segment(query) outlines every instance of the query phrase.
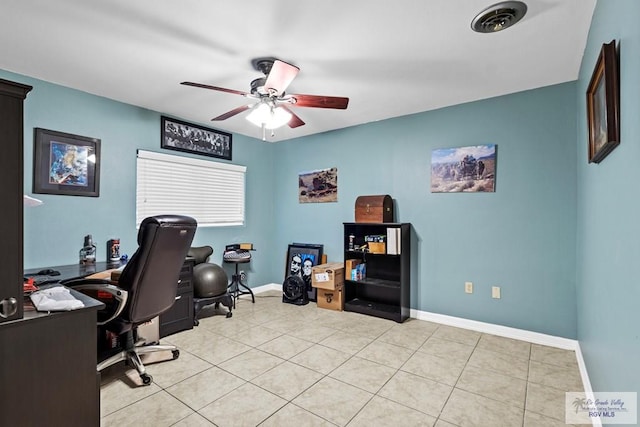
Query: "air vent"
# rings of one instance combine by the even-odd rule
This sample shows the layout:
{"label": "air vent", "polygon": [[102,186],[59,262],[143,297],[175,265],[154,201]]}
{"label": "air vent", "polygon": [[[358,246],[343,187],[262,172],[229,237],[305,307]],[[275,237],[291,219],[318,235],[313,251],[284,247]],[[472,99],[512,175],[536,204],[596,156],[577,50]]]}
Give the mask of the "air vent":
{"label": "air vent", "polygon": [[527,11],[527,7],[525,3],[518,1],[505,1],[491,6],[479,13],[472,21],[471,27],[474,31],[482,33],[491,33],[503,30],[515,24],[523,18]]}

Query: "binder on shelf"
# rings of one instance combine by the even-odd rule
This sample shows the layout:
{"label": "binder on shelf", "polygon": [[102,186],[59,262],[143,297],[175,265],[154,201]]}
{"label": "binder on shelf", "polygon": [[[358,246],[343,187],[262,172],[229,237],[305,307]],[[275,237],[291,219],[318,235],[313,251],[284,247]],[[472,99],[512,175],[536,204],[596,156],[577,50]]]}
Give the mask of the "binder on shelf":
{"label": "binder on shelf", "polygon": [[392,255],[397,255],[397,240],[396,233],[398,229],[394,228],[387,228],[387,254]]}
{"label": "binder on shelf", "polygon": [[387,254],[392,255],[401,255],[401,228],[387,228]]}

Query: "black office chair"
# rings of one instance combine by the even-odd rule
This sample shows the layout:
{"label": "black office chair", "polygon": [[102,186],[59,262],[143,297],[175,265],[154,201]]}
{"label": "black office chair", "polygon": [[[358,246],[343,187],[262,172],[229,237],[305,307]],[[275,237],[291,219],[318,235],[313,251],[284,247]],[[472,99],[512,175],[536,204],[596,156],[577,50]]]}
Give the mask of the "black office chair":
{"label": "black office chair", "polygon": [[136,369],[145,385],[151,384],[153,378],[147,374],[139,355],[160,351],[172,351],[174,360],[179,356],[179,350],[173,345],[145,345],[143,340],[137,342],[137,326],[149,321],[169,309],[175,302],[180,272],[197,228],[197,223],[193,218],[175,215],[161,215],[147,218],[141,223],[138,235],[138,248],[124,268],[116,285],[109,281],[96,279],[78,279],[63,283],[105,303],[107,307],[98,313],[98,324],[119,336],[123,350],[99,362],[97,366],[98,371],[124,360]]}

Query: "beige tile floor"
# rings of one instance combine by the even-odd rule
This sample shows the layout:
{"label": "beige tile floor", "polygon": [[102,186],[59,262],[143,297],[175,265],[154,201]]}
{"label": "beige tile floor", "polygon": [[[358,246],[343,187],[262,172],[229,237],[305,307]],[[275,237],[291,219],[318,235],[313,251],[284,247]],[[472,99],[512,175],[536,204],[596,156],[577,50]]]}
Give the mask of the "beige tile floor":
{"label": "beige tile floor", "polygon": [[[182,352],[178,360],[148,364],[147,369],[154,379],[153,385],[144,386],[135,372],[121,364],[103,371],[101,389],[101,426],[297,426],[491,426],[564,427],[564,392],[583,390],[574,352],[413,319],[402,324],[363,315],[318,309],[313,302],[306,306],[283,304],[279,292],[257,294],[255,305],[249,300],[240,300],[230,319],[207,308],[197,328],[163,338],[162,342],[176,344]],[[155,361],[171,355],[154,355]]]}

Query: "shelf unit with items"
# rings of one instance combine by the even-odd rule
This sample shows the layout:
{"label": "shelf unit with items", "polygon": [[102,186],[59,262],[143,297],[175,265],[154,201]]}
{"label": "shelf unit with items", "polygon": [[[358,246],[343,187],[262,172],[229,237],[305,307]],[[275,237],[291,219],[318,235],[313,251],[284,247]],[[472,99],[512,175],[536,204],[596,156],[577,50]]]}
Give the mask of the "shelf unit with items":
{"label": "shelf unit with items", "polygon": [[410,301],[411,223],[344,223],[345,305],[345,310],[392,320],[401,323],[409,317]]}

